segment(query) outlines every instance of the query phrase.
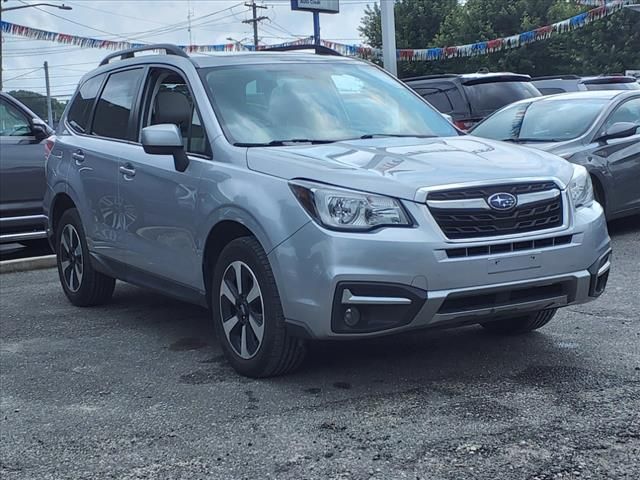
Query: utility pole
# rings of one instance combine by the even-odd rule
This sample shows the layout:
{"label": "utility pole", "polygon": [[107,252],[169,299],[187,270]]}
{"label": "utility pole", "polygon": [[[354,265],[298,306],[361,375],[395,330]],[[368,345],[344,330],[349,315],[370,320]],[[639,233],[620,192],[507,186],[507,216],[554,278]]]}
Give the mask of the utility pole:
{"label": "utility pole", "polygon": [[380,0],[382,31],[383,62],[384,67],[387,71],[397,77],[396,37],[395,28],[394,6],[395,2],[394,0]]}
{"label": "utility pole", "polygon": [[258,8],[262,9],[266,9],[266,6],[258,5],[256,4],[255,0],[252,0],[251,3],[245,3],[245,6],[252,8],[252,19],[242,21],[242,23],[249,24],[253,24],[253,28],[254,46],[257,50],[258,44],[258,22],[269,19],[265,16],[257,16],[257,10]]}
{"label": "utility pole", "polygon": [[46,60],[44,63],[45,80],[46,88],[47,116],[48,118],[48,125],[53,129],[53,119],[52,104],[50,90],[49,72],[48,67],[48,63]]}

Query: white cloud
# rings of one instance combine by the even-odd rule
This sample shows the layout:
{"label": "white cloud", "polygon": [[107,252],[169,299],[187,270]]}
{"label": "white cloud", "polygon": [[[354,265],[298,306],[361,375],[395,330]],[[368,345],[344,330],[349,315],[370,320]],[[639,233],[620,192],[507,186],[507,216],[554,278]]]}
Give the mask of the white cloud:
{"label": "white cloud", "polygon": [[[187,24],[188,11],[192,12],[192,38],[194,44],[213,44],[226,43],[228,36],[237,40],[252,39],[252,26],[241,22],[250,18],[250,9],[241,1],[215,0],[70,0],[63,2],[72,7],[71,12],[50,8],[28,8],[3,13],[3,20],[41,29],[90,37],[157,43],[164,42],[189,44]],[[45,60],[49,62],[52,90],[52,94],[62,96],[71,94],[83,73],[93,69],[109,51],[98,49],[86,49],[49,42],[31,40],[11,35],[3,35],[3,70],[4,90],[25,89],[45,93],[44,70],[28,73],[32,69],[40,68]],[[291,11],[289,0],[258,0],[259,4],[267,6],[266,10],[259,9],[259,14],[270,18],[260,24],[259,34],[263,43],[272,44],[292,39],[293,35],[306,36],[313,34],[312,13]],[[321,15],[321,38],[347,43],[361,43],[357,29],[367,3],[375,3],[375,0],[341,0],[341,13]],[[9,0],[1,3],[5,8],[35,1]]]}

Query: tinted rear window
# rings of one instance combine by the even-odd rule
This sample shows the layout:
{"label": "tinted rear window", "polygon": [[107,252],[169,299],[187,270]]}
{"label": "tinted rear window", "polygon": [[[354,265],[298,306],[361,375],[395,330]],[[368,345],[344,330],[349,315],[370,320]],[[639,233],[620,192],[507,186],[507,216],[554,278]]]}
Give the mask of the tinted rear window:
{"label": "tinted rear window", "polygon": [[84,133],[88,132],[91,111],[96,97],[104,78],[105,74],[101,74],[86,81],[82,86],[71,104],[67,118],[67,121],[73,129],[80,133]]}
{"label": "tinted rear window", "polygon": [[466,92],[474,115],[479,113],[485,115],[514,102],[528,98],[540,96],[540,92],[530,82],[522,81],[507,81],[503,82],[482,83],[471,85],[463,85]]}
{"label": "tinted rear window", "polygon": [[137,90],[143,73],[143,69],[133,69],[111,74],[98,101],[92,129],[92,133],[96,135],[110,138],[127,140],[131,135],[129,124],[130,113],[134,103]]}

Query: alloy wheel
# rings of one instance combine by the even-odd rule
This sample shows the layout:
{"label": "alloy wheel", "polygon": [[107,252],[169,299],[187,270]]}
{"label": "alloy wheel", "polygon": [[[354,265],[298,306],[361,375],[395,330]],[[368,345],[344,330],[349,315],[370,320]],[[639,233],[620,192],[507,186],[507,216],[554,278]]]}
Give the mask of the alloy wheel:
{"label": "alloy wheel", "polygon": [[72,292],[77,292],[81,286],[84,269],[82,247],[79,235],[75,227],[70,224],[66,224],[63,229],[60,241],[60,260],[63,277],[67,288]]}
{"label": "alloy wheel", "polygon": [[226,269],[222,278],[219,295],[220,314],[224,333],[229,343],[237,355],[248,360],[256,355],[263,341],[264,335],[264,304],[261,290],[255,274],[247,264],[241,261],[233,261]]}

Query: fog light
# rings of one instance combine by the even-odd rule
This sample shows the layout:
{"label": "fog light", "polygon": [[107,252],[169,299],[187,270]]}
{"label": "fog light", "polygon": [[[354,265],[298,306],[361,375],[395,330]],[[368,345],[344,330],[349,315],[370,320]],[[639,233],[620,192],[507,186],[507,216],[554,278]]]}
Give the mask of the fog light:
{"label": "fog light", "polygon": [[344,317],[344,322],[347,326],[351,327],[355,327],[359,322],[361,317],[360,313],[358,309],[354,307],[350,307],[345,310]]}

